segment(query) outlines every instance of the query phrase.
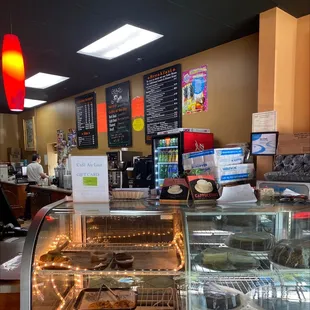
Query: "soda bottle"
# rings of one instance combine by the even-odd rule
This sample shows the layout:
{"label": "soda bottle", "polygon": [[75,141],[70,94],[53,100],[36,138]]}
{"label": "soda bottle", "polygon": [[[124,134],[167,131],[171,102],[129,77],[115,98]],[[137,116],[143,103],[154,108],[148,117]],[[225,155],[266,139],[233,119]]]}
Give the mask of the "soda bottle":
{"label": "soda bottle", "polygon": [[169,160],[167,161],[172,162],[173,160],[173,150],[169,150]]}
{"label": "soda bottle", "polygon": [[168,165],[168,178],[171,178],[172,173],[171,172],[172,167],[171,166],[173,165]]}
{"label": "soda bottle", "polygon": [[163,165],[165,166],[164,169],[164,178],[167,178],[168,176],[168,165]]}
{"label": "soda bottle", "polygon": [[164,165],[160,165],[159,174],[159,178],[163,179],[164,177]]}
{"label": "soda bottle", "polygon": [[178,165],[177,164],[173,165],[174,169],[173,167],[173,177],[178,177]]}
{"label": "soda bottle", "polygon": [[165,151],[165,162],[169,162],[169,151]]}

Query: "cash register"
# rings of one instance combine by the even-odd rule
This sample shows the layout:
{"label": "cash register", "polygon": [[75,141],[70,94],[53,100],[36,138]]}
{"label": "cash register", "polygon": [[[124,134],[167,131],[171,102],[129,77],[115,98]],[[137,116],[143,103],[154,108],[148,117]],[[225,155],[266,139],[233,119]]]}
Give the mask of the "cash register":
{"label": "cash register", "polygon": [[27,172],[27,167],[22,166],[19,166],[15,167],[15,174],[16,182],[17,184],[22,183],[28,183]]}

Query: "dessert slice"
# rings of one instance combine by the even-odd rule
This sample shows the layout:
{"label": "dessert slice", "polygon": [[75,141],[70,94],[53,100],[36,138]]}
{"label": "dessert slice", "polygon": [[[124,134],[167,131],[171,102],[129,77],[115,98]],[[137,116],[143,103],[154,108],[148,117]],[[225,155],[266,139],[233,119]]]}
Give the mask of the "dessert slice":
{"label": "dessert slice", "polygon": [[123,252],[119,253],[116,253],[115,256],[115,261],[117,265],[121,268],[128,268],[132,267],[134,259],[135,258],[131,255],[127,253]]}

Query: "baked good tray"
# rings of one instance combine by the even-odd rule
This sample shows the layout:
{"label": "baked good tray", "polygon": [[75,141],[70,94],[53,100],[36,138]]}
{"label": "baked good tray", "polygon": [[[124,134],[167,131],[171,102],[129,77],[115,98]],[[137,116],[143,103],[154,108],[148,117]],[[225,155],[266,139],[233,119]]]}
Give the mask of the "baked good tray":
{"label": "baked good tray", "polygon": [[[147,249],[143,249],[142,251],[132,251],[131,253],[129,248],[126,252],[127,254],[132,255],[134,259],[132,265],[129,267],[123,268],[119,266],[115,262],[113,258],[114,256],[110,249],[105,252],[104,248],[102,248],[101,252],[108,253],[107,261],[102,268],[98,268],[97,270],[111,271],[116,270],[133,270],[137,271],[142,270],[146,271],[151,270],[165,271],[178,269],[178,266],[180,266],[181,262],[179,255],[178,256],[175,246],[166,247],[161,250],[157,251],[147,251]],[[78,268],[81,270],[95,270],[100,262],[91,262],[91,250],[84,249],[80,252],[77,248],[76,250],[66,250],[62,251],[62,254],[70,258],[70,265],[74,268]],[[53,269],[51,265],[44,268],[46,270]],[[114,252],[123,252],[118,249],[118,250]]]}
{"label": "baked good tray", "polygon": [[98,288],[89,288],[83,290],[79,293],[78,297],[74,305],[74,309],[79,310],[85,310],[92,309],[97,310],[101,309],[110,310],[132,310],[136,308],[137,304],[137,293],[129,289],[124,288],[110,289],[119,297],[117,298],[106,288],[102,289],[100,295],[99,299],[97,300],[100,289]]}

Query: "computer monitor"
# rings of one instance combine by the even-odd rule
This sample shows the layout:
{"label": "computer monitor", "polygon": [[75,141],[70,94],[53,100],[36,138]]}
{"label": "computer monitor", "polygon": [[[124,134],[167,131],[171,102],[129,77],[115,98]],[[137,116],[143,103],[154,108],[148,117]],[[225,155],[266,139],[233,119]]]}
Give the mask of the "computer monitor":
{"label": "computer monitor", "polygon": [[278,132],[256,132],[251,134],[251,153],[252,155],[261,156],[271,156],[276,155],[278,140]]}
{"label": "computer monitor", "polygon": [[27,176],[27,167],[25,166],[26,167],[22,167],[22,176],[25,177]]}
{"label": "computer monitor", "polygon": [[9,203],[3,188],[1,187],[1,183],[0,186],[0,222],[1,222],[5,225],[11,223],[16,227],[20,227],[20,225],[16,219],[14,215],[11,207]]}

